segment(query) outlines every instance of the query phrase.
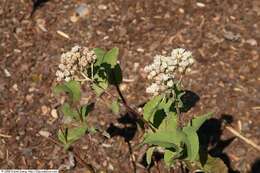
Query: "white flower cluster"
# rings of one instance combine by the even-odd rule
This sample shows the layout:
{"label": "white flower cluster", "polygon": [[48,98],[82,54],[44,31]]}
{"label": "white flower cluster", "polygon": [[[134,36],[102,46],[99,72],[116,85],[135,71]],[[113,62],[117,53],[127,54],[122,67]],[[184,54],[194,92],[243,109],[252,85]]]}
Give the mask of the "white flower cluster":
{"label": "white flower cluster", "polygon": [[177,75],[184,75],[185,73],[190,71],[190,67],[194,64],[195,61],[193,57],[191,52],[186,50],[182,48],[176,48],[178,49],[173,49],[171,53],[171,56],[167,56],[157,55],[155,56],[152,64],[145,66],[144,70],[147,74],[148,79],[153,81],[153,82],[150,86],[146,88],[146,92],[154,95],[158,95],[160,92],[164,92],[172,88],[174,85],[178,80],[176,79]]}
{"label": "white flower cluster", "polygon": [[91,64],[95,62],[96,58],[94,51],[86,47],[74,46],[70,51],[66,52],[61,55],[61,60],[59,66],[58,65],[59,68],[56,73],[57,79],[59,81],[63,80],[68,81],[75,79],[79,79],[79,74],[85,71]]}

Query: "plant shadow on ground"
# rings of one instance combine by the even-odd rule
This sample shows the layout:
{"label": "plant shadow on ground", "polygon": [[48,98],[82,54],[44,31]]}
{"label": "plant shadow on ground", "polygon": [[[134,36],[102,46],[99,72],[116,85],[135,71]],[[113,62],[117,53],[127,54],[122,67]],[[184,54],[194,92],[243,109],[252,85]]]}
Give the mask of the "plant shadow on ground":
{"label": "plant shadow on ground", "polygon": [[[210,155],[222,159],[228,168],[229,173],[241,173],[231,168],[230,160],[228,156],[224,151],[225,148],[228,147],[235,138],[234,137],[224,140],[220,139],[223,131],[222,127],[226,124],[230,124],[233,122],[233,118],[231,115],[223,114],[220,119],[212,118],[206,121],[199,130],[198,132],[201,148],[207,150]],[[138,128],[137,124],[139,123],[138,118],[127,113],[121,117],[117,120],[119,124],[123,125],[123,127],[119,127],[111,123],[107,131],[111,137],[118,136],[123,137],[128,144],[134,137]],[[184,112],[188,112],[191,108],[195,106],[200,99],[200,97],[196,93],[187,90],[182,97],[184,108],[180,111]],[[146,162],[146,155],[144,154],[142,160],[141,158],[140,164],[144,166],[144,167],[148,167],[148,171],[156,164],[154,163],[163,159],[163,154],[158,152],[154,152],[153,157],[153,162],[148,166]],[[259,167],[260,160],[254,164],[252,168],[252,173],[256,173],[255,170],[259,171]],[[139,106],[142,107],[146,104],[145,103]],[[131,146],[128,150],[131,152]]]}
{"label": "plant shadow on ground", "polygon": [[136,125],[137,120],[138,119],[134,117],[130,115],[132,114],[126,113],[121,117],[117,119],[118,123],[122,125],[122,127],[119,127],[111,123],[107,130],[107,131],[111,137],[118,136],[120,136],[124,138],[127,142],[131,141],[134,137],[136,133],[137,129],[137,123]]}
{"label": "plant shadow on ground", "polygon": [[253,164],[251,170],[251,172],[249,173],[260,173],[260,158],[256,159],[256,160]]}
{"label": "plant shadow on ground", "polygon": [[225,163],[228,168],[228,172],[231,173],[239,173],[239,171],[233,170],[231,166],[230,159],[226,153],[224,151],[225,148],[228,147],[235,138],[236,137],[232,137],[228,139],[223,140],[222,141],[221,136],[223,132],[223,126],[226,124],[231,124],[233,121],[232,115],[222,114],[220,119],[212,118],[206,121],[199,130],[198,133],[201,146],[202,149],[208,150],[208,152],[211,156],[220,158]]}

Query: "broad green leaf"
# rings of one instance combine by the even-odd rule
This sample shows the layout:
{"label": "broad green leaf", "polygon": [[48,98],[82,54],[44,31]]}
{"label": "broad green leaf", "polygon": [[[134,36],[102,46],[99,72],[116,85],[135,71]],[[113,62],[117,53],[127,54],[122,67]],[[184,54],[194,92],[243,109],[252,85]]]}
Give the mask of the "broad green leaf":
{"label": "broad green leaf", "polygon": [[161,131],[174,131],[172,132],[176,131],[178,126],[177,125],[178,118],[175,112],[169,112],[160,125],[158,130]]}
{"label": "broad green leaf", "polygon": [[[67,129],[67,134],[64,134],[60,129],[58,132],[58,137],[59,141],[63,143],[65,151],[66,150],[70,147],[70,145],[81,137],[86,133],[87,129],[86,125],[81,127],[77,127],[69,129]],[[67,138],[67,142],[66,140]],[[68,136],[65,136],[66,135]]]}
{"label": "broad green leaf", "polygon": [[170,112],[170,109],[173,103],[174,103],[174,99],[172,99],[162,98],[164,99],[160,102],[159,107],[160,108],[164,110],[166,114]]}
{"label": "broad green leaf", "polygon": [[150,121],[154,119],[153,117],[155,113],[158,106],[163,98],[164,97],[160,95],[158,96],[153,97],[150,101],[149,101],[145,104],[144,109],[144,119],[148,121]]}
{"label": "broad green leaf", "polygon": [[101,82],[103,83],[96,84],[92,84],[92,88],[98,97],[99,96],[105,91],[105,90],[108,86],[108,84],[104,82],[105,83]]}
{"label": "broad green leaf", "polygon": [[150,119],[151,124],[152,122],[153,127],[157,128],[158,129],[160,125],[167,116],[164,110],[162,109],[155,109],[154,113],[153,114],[152,119]]}
{"label": "broad green leaf", "polygon": [[188,126],[183,128],[183,132],[186,134],[187,138],[187,139],[185,143],[186,143],[187,151],[187,159],[192,161],[196,159],[199,153],[199,139],[195,129],[192,127],[191,127]]}
{"label": "broad green leaf", "polygon": [[208,155],[208,158],[206,163],[203,167],[203,169],[205,172],[206,173],[228,173],[228,169],[224,162],[219,158],[211,157],[213,156]]}
{"label": "broad green leaf", "polygon": [[209,113],[207,114],[193,118],[190,123],[189,126],[193,127],[196,131],[200,128],[202,124],[212,116],[212,113]]}
{"label": "broad green leaf", "polygon": [[58,132],[58,138],[61,143],[66,144],[66,137],[64,135],[66,134],[62,134],[64,133],[60,130]]}
{"label": "broad green leaf", "polygon": [[57,85],[54,89],[54,93],[58,94],[62,92],[68,93],[70,98],[74,101],[79,101],[81,96],[80,86],[79,82],[71,80],[72,81],[66,82],[63,84]]}
{"label": "broad green leaf", "polygon": [[75,81],[70,81],[64,84],[71,90],[73,96],[73,100],[76,101],[80,100],[81,94],[80,86],[79,82]]}
{"label": "broad green leaf", "polygon": [[184,141],[186,137],[184,133],[182,131],[178,130],[169,132],[162,131],[158,131],[154,133],[149,133],[146,135],[144,140],[143,143],[146,143],[152,145],[156,145],[167,148],[173,148],[177,150],[179,150],[179,147],[182,141]]}
{"label": "broad green leaf", "polygon": [[104,91],[105,90],[107,89],[108,85],[108,81],[107,76],[104,69],[99,69],[97,73],[94,76],[94,82],[91,87],[92,87],[92,88],[95,92],[97,96],[100,96]]}
{"label": "broad green leaf", "polygon": [[102,64],[104,57],[104,56],[106,53],[106,51],[100,48],[95,48],[94,51],[97,57],[97,62],[96,60],[95,66],[98,66]]}
{"label": "broad green leaf", "polygon": [[71,92],[69,88],[64,84],[60,84],[56,86],[55,85],[53,92],[54,90],[54,94],[59,94],[63,92],[70,94],[72,94],[69,92]]}
{"label": "broad green leaf", "polygon": [[118,55],[119,53],[119,49],[117,48],[113,48],[107,52],[104,56],[103,61],[102,63],[106,63],[112,66],[110,67],[113,68],[116,66],[117,62]]}
{"label": "broad green leaf", "polygon": [[155,147],[151,147],[147,149],[149,150],[146,151],[146,161],[148,165],[150,165],[152,160],[152,157]]}
{"label": "broad green leaf", "polygon": [[88,115],[94,108],[94,103],[90,103],[90,104],[82,106],[81,107],[80,111],[81,110],[80,112],[83,119],[85,120]]}
{"label": "broad green leaf", "polygon": [[61,107],[61,110],[64,116],[71,117],[72,118],[76,118],[78,115],[77,111],[72,108],[68,103],[64,103]]}
{"label": "broad green leaf", "polygon": [[118,100],[114,100],[111,105],[111,107],[110,107],[112,111],[114,114],[118,114],[120,110],[120,106],[119,105]]}
{"label": "broad green leaf", "polygon": [[87,127],[85,126],[81,126],[83,127],[77,127],[69,129],[68,130],[68,135],[67,137],[68,143],[72,143],[79,139],[80,137],[84,136],[87,130]]}

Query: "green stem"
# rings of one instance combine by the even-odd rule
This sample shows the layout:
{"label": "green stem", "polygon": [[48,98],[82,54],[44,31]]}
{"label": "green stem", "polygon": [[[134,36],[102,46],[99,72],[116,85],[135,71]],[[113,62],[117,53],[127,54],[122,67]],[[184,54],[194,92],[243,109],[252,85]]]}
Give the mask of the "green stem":
{"label": "green stem", "polygon": [[116,84],[116,89],[120,98],[121,99],[123,104],[128,111],[137,117],[139,117],[149,129],[150,128],[154,133],[156,130],[149,122],[145,120],[141,114],[129,106],[121,91],[119,86],[117,85]]}
{"label": "green stem", "polygon": [[[145,120],[141,114],[129,106],[125,98],[122,93],[118,84],[114,85],[116,86],[116,91],[117,91],[120,98],[120,100],[127,110],[127,111],[140,118],[144,123],[145,124],[154,132],[157,130],[149,123],[149,122]],[[103,92],[114,98],[118,98],[117,97],[108,92],[101,86],[97,84],[96,85],[105,91]],[[86,80],[86,81],[90,81],[93,85],[94,81],[90,79],[83,73],[81,73],[82,75]]]}
{"label": "green stem", "polygon": [[180,107],[179,109],[178,105],[176,105],[176,110],[178,118],[178,127],[181,128],[183,127],[181,114]]}

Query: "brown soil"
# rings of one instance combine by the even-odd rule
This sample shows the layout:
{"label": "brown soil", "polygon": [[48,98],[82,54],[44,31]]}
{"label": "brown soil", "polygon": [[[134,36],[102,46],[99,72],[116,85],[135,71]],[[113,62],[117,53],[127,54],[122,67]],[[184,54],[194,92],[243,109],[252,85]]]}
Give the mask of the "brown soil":
{"label": "brown soil", "polygon": [[[85,45],[91,47],[111,48],[116,46],[120,48],[120,60],[124,73],[124,78],[129,80],[121,86],[124,94],[133,107],[146,101],[148,95],[144,94],[146,84],[142,74],[142,67],[151,61],[153,55],[165,52],[170,52],[171,48],[183,47],[192,51],[197,62],[192,74],[185,79],[187,88],[197,94],[200,98],[197,104],[187,113],[194,115],[213,111],[215,120],[217,137],[215,143],[221,143],[233,136],[229,131],[220,129],[220,117],[224,115],[233,118],[231,126],[242,133],[246,137],[260,145],[260,67],[259,63],[260,41],[260,4],[258,0],[203,0],[204,8],[194,0],[162,0],[158,1],[154,0],[51,0],[41,5],[30,18],[32,7],[31,1],[17,0],[0,0],[0,68],[2,72],[0,76],[0,134],[11,135],[6,137],[0,136],[0,168],[33,168],[38,169],[57,168],[67,160],[67,155],[62,148],[37,133],[41,130],[49,131],[54,139],[62,117],[51,116],[51,111],[57,108],[59,100],[52,95],[52,88],[55,84],[55,72],[60,54],[75,44]],[[114,115],[100,103],[96,106],[100,108],[89,116],[91,124],[105,130],[112,127],[113,137],[108,140],[98,134],[92,135],[87,135],[75,144],[74,149],[79,153],[81,158],[99,171],[110,172],[133,172],[129,154],[128,139],[136,158],[141,153],[135,146],[141,141],[142,131],[133,124],[123,126],[117,120],[120,116]],[[259,171],[260,153],[237,137],[224,150],[214,151],[217,156],[221,155],[229,161],[232,169],[243,173],[248,172],[255,173]],[[86,3],[89,10],[86,15],[72,22],[75,9],[80,3]],[[78,164],[71,172],[78,172],[82,169],[82,165]],[[167,172],[162,163],[158,163],[162,172]],[[63,31],[69,38],[60,35],[57,31]],[[138,167],[138,172],[147,172],[142,168]],[[157,172],[156,167],[152,167],[151,172]]]}

